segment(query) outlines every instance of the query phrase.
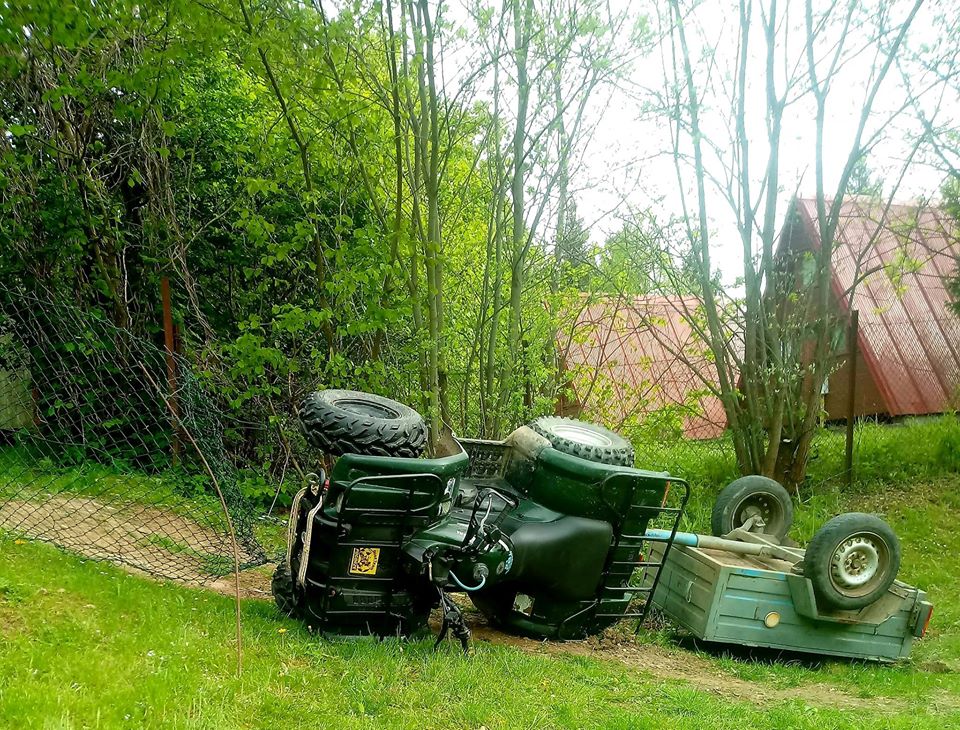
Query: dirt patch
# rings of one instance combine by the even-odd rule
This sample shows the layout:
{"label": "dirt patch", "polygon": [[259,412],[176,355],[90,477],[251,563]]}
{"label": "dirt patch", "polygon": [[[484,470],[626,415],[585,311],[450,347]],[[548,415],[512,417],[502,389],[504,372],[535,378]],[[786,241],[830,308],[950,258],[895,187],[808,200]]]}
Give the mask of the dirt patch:
{"label": "dirt patch", "polygon": [[903,710],[903,703],[889,698],[862,698],[830,685],[818,683],[786,688],[778,688],[737,678],[725,672],[706,659],[690,652],[653,645],[641,645],[612,633],[582,641],[538,641],[504,634],[486,625],[470,622],[475,640],[514,647],[532,653],[551,655],[571,655],[618,662],[632,669],[646,672],[659,679],[686,681],[699,690],[724,698],[765,706],[784,701],[799,700],[807,704],[838,709],[860,709],[876,711]]}
{"label": "dirt patch", "polygon": [[[91,558],[111,561],[140,572],[192,584],[207,582],[212,573],[229,569],[233,563],[227,536],[183,516],[161,508],[134,503],[112,505],[90,497],[57,495],[38,501],[16,500],[0,502],[0,529],[28,538],[46,541]],[[253,562],[253,558],[241,548],[240,562]]]}
{"label": "dirt patch", "polygon": [[9,639],[22,633],[23,629],[23,621],[18,610],[4,605],[0,602],[0,638]]}
{"label": "dirt patch", "polygon": [[[272,601],[271,581],[273,565],[267,565],[239,572],[241,598],[257,598]],[[234,575],[228,575],[203,584],[203,587],[225,595],[235,596],[236,586]]]}

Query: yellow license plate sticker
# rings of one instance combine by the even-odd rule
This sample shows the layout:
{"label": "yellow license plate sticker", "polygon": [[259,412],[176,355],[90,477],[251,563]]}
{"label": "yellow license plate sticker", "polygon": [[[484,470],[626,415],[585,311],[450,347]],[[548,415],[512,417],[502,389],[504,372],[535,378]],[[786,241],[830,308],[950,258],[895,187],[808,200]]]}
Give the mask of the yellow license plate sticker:
{"label": "yellow license plate sticker", "polygon": [[349,573],[359,575],[375,575],[377,570],[380,552],[380,548],[368,547],[358,547],[353,550]]}

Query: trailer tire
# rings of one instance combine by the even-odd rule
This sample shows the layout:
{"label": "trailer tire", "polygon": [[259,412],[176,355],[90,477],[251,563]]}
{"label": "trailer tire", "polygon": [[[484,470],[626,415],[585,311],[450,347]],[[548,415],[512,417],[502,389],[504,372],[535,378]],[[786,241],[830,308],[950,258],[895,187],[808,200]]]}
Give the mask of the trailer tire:
{"label": "trailer tire", "polygon": [[752,515],[756,514],[762,517],[765,523],[760,533],[773,536],[779,541],[783,541],[793,522],[793,506],[791,496],[780,483],[770,478],[758,475],[748,475],[731,482],[718,495],[711,514],[711,529],[714,536],[721,537],[744,525]]}
{"label": "trailer tire", "polygon": [[804,574],[811,582],[816,596],[821,604],[835,609],[854,610],[870,605],[885,594],[895,579],[901,563],[901,548],[899,540],[890,526],[879,517],[863,513],[846,513],[833,518],[817,531],[807,547],[803,563]]}
{"label": "trailer tire", "polygon": [[548,440],[555,450],[590,461],[618,466],[634,466],[634,449],[631,443],[618,434],[602,426],[580,420],[560,417],[542,417],[534,420],[528,424],[531,429]]}
{"label": "trailer tire", "polygon": [[362,392],[345,390],[324,390],[311,393],[302,402],[299,415],[304,434],[309,443],[325,453],[335,455],[350,453],[391,457],[416,458],[422,454],[427,440],[427,428],[422,416],[408,406],[387,398]]}
{"label": "trailer tire", "polygon": [[299,615],[299,607],[294,588],[291,567],[285,562],[281,562],[276,568],[271,581],[271,589],[276,605],[284,617],[294,617]]}

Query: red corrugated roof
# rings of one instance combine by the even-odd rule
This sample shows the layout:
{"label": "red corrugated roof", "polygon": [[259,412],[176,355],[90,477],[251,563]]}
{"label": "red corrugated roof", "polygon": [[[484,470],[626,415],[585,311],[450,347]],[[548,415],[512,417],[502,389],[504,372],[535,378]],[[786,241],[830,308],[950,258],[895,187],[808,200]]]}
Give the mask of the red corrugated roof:
{"label": "red corrugated roof", "polygon": [[[892,416],[945,412],[954,404],[960,384],[960,320],[951,307],[946,280],[957,273],[957,227],[946,215],[934,208],[905,205],[886,205],[854,197],[842,204],[833,257],[832,287],[842,310],[858,309],[860,332],[858,344]],[[815,200],[801,199],[796,202],[801,222],[813,246],[818,247]]]}
{"label": "red corrugated roof", "polygon": [[721,402],[707,391],[717,387],[716,369],[707,354],[707,348],[691,328],[688,318],[697,316],[699,301],[694,297],[641,296],[636,298],[608,297],[590,300],[584,298],[574,324],[559,344],[583,416],[618,427],[635,414],[646,414],[668,406],[677,407],[682,415],[684,435],[695,440],[720,436],[727,425]]}

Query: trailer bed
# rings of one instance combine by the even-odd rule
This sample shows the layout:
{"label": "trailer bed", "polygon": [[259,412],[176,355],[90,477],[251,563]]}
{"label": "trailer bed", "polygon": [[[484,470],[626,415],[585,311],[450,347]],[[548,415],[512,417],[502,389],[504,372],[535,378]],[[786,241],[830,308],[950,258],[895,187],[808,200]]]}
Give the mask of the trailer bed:
{"label": "trailer bed", "polygon": [[[859,611],[819,611],[809,580],[792,572],[792,563],[783,560],[753,557],[729,552],[675,544],[669,551],[652,603],[670,618],[701,639],[708,641],[882,661],[894,661],[908,656],[914,640],[923,633],[932,608],[924,592],[897,580],[882,598]],[[655,546],[651,558],[656,561],[662,553],[661,546]]]}

